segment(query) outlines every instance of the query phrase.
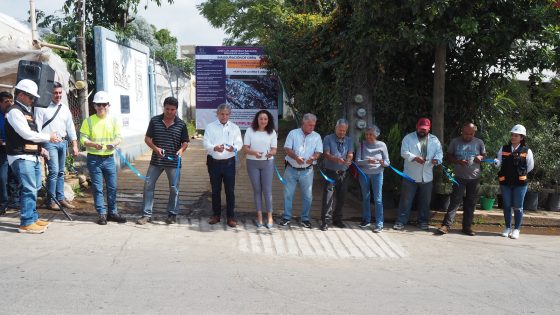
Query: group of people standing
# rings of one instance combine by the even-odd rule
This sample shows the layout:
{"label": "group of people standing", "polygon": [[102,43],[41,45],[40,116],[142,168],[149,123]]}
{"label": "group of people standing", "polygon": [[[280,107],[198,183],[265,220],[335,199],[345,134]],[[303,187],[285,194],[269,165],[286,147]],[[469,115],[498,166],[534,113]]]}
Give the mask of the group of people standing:
{"label": "group of people standing", "polygon": [[[363,138],[355,148],[354,140],[347,135],[349,124],[345,119],[338,119],[334,133],[322,138],[315,130],[317,118],[314,114],[308,113],[303,116],[301,127],[290,131],[283,146],[286,155],[283,176],[275,169],[284,187],[284,210],[277,225],[284,226],[290,225],[293,214],[293,197],[298,183],[302,196],[302,207],[300,215],[300,225],[305,228],[312,228],[310,217],[314,173],[317,166],[325,180],[323,192],[320,230],[327,231],[330,225],[344,229],[343,216],[344,202],[352,167],[356,168],[361,189],[362,201],[362,221],[359,226],[366,229],[373,224],[373,232],[379,233],[383,231],[384,221],[382,191],[384,169],[391,165],[386,144],[378,139],[381,130],[375,125],[367,126],[364,131]],[[243,149],[247,156],[247,171],[252,184],[257,215],[256,226],[272,228],[272,187],[275,168],[273,160],[277,152],[277,137],[272,116],[267,110],[258,111],[247,131],[242,145],[240,128],[229,120],[231,108],[224,104],[217,108],[218,120],[208,125],[204,135],[204,146],[207,151],[207,164],[212,186],[212,202],[213,214],[209,220],[210,225],[221,221],[221,188],[223,182],[226,192],[227,225],[236,227],[234,193],[237,151]],[[430,205],[435,167],[442,164],[444,158],[441,142],[431,132],[431,120],[422,117],[417,123],[415,131],[408,134],[403,138],[400,150],[404,163],[402,186],[396,221],[392,229],[403,230],[409,219],[411,209],[415,200],[418,214],[417,222],[420,229],[429,230]],[[448,147],[446,158],[454,167],[456,175],[451,202],[445,217],[436,233],[447,234],[464,197],[462,231],[466,235],[475,236],[472,225],[474,211],[479,192],[482,162],[488,162],[483,141],[475,136],[478,127],[471,123],[465,123],[462,127],[460,136],[453,139]],[[500,149],[496,159],[490,159],[491,164],[501,167],[498,173],[500,187],[504,201],[505,228],[502,235],[514,239],[519,237],[523,211],[523,201],[527,185],[527,175],[534,167],[532,152],[525,144],[526,130],[522,125],[516,125],[511,131],[511,141]],[[372,220],[371,200],[373,200],[376,220]],[[511,225],[512,209],[516,217],[513,229]],[[267,211],[268,216],[264,224],[262,211]]]}
{"label": "group of people standing", "polygon": [[[290,225],[293,215],[293,197],[298,184],[302,194],[301,227],[312,228],[310,214],[315,167],[324,178],[320,230],[327,231],[330,225],[344,229],[343,216],[345,196],[352,173],[358,174],[362,199],[362,229],[371,227],[374,233],[383,232],[384,220],[382,191],[384,170],[391,166],[386,144],[378,139],[382,131],[375,125],[366,126],[358,146],[348,134],[349,123],[344,119],[337,120],[333,133],[322,138],[314,129],[318,118],[309,112],[303,116],[301,126],[289,132],[283,147],[286,154],[283,177],[273,162],[278,152],[278,140],[273,116],[266,110],[258,111],[243,138],[239,127],[230,120],[231,107],[223,103],[216,110],[217,119],[205,127],[203,145],[207,153],[207,165],[212,191],[212,213],[208,224],[218,224],[222,217],[221,189],[225,189],[227,226],[237,226],[235,211],[235,180],[240,150],[245,151],[247,170],[253,189],[257,227],[273,228],[272,186],[275,170],[283,185],[284,210],[277,225],[284,226]],[[15,87],[15,103],[5,107],[5,147],[6,160],[19,182],[21,223],[18,231],[25,233],[43,233],[50,223],[39,219],[36,210],[37,192],[41,184],[39,156],[46,157],[49,172],[47,178],[47,207],[54,209],[59,204],[68,208],[75,208],[64,197],[64,168],[68,146],[71,142],[71,154],[78,155],[78,140],[69,109],[61,103],[62,87],[55,83],[52,101],[47,108],[33,108],[34,99],[39,97],[36,83],[24,78]],[[94,203],[100,225],[106,225],[108,220],[123,224],[127,220],[118,213],[116,202],[117,173],[114,152],[122,156],[117,147],[121,142],[121,124],[117,117],[109,114],[110,98],[106,92],[100,91],[94,95],[93,102],[96,112],[81,123],[79,141],[87,150],[87,165],[92,182]],[[169,181],[169,195],[166,224],[177,223],[181,159],[188,146],[189,138],[185,122],[177,116],[178,100],[170,96],[163,101],[163,113],[150,119],[144,141],[152,151],[149,168],[145,178],[142,214],[136,224],[151,223],[155,184],[164,171]],[[428,118],[420,118],[415,130],[402,139],[401,152],[404,164],[403,177],[397,216],[393,229],[402,231],[409,220],[410,211],[416,199],[417,223],[421,229],[428,230],[434,168],[443,162],[442,146],[437,137],[430,133],[431,123]],[[479,190],[482,163],[488,161],[483,141],[475,136],[477,129],[471,122],[462,126],[460,137],[452,139],[445,158],[454,166],[456,176],[450,206],[437,233],[448,234],[464,195],[462,233],[475,236],[472,227],[473,215]],[[523,201],[527,188],[527,175],[534,167],[533,156],[525,141],[526,129],[517,124],[511,131],[511,141],[500,149],[496,159],[490,160],[500,167],[498,178],[504,202],[505,237],[518,238],[523,215]],[[371,200],[376,214],[372,220]],[[512,208],[515,218],[512,230]],[[107,193],[105,204],[104,181]]]}

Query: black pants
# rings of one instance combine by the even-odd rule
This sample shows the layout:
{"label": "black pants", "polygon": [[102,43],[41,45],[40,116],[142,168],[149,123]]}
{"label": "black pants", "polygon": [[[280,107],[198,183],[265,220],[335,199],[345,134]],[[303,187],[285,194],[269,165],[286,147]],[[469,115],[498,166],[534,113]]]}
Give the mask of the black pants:
{"label": "black pants", "polygon": [[325,174],[331,179],[337,181],[333,184],[325,181],[323,193],[321,218],[322,222],[329,223],[342,221],[342,210],[345,200],[345,196],[348,186],[349,171],[338,173],[332,170],[326,169]]}
{"label": "black pants", "polygon": [[457,182],[460,182],[460,187],[453,183],[453,189],[451,197],[451,201],[442,224],[449,227],[453,224],[457,210],[462,202],[465,191],[466,189],[466,196],[463,205],[463,213],[462,228],[470,228],[472,224],[474,212],[478,195],[480,179],[466,179],[456,178]]}
{"label": "black pants", "polygon": [[211,156],[207,156],[207,165],[211,183],[212,193],[212,205],[213,215],[217,216],[221,216],[221,194],[222,182],[224,185],[226,196],[226,200],[227,218],[235,218],[234,207],[235,209],[235,198],[234,189],[235,185],[236,165],[235,158],[232,158],[224,160],[214,160]]}

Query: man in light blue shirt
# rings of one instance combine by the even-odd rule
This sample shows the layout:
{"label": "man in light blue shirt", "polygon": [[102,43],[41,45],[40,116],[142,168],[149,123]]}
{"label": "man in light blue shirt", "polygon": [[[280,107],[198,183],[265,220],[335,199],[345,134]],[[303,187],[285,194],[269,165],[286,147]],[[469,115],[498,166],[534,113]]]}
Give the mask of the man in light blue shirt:
{"label": "man in light blue shirt", "polygon": [[441,145],[437,137],[429,133],[431,126],[430,120],[426,118],[420,118],[417,123],[416,132],[410,133],[405,136],[401,145],[401,155],[404,159],[404,173],[413,179],[414,183],[408,180],[403,179],[400,199],[396,221],[393,229],[398,230],[402,230],[408,221],[414,197],[418,192],[418,221],[419,227],[424,230],[428,230],[430,217],[429,212],[429,208],[433,183],[433,168],[437,165],[442,163],[443,154]]}
{"label": "man in light blue shirt", "polygon": [[302,197],[303,207],[301,215],[301,225],[306,228],[311,228],[309,214],[311,206],[312,197],[313,175],[313,166],[323,151],[323,146],[321,136],[314,131],[317,119],[314,114],[308,113],[303,116],[302,127],[291,131],[288,135],[284,147],[286,154],[286,168],[284,174],[284,178],[286,182],[284,189],[284,212],[282,218],[279,223],[280,226],[286,226],[290,223],[292,216],[292,207],[293,197],[297,183],[299,182],[302,193]]}

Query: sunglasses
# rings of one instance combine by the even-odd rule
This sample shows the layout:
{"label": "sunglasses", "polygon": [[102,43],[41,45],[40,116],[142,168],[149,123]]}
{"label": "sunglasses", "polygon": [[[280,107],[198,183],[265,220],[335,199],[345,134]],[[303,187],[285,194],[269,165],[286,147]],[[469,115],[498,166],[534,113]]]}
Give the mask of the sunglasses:
{"label": "sunglasses", "polygon": [[105,107],[109,106],[109,103],[97,103],[94,105],[99,106]]}

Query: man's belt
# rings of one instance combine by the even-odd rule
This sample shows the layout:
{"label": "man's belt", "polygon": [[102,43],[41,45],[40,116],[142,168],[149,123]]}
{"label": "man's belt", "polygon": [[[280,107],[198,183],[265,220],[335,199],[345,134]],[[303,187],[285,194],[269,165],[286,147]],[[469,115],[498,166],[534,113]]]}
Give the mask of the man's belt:
{"label": "man's belt", "polygon": [[289,166],[294,169],[298,171],[302,171],[307,170],[311,168],[312,168],[313,165],[310,165],[306,167],[295,167],[288,163],[288,167]]}
{"label": "man's belt", "polygon": [[221,164],[226,164],[230,162],[230,160],[235,159],[235,157],[233,157],[225,159],[216,159],[210,156],[210,157],[212,161],[212,163]]}

